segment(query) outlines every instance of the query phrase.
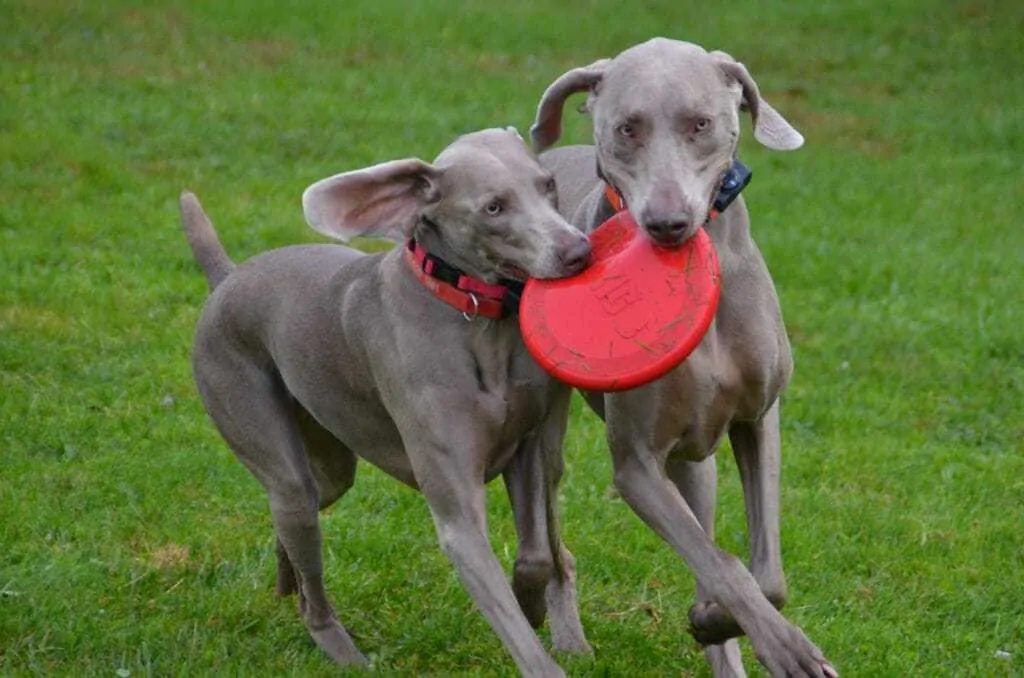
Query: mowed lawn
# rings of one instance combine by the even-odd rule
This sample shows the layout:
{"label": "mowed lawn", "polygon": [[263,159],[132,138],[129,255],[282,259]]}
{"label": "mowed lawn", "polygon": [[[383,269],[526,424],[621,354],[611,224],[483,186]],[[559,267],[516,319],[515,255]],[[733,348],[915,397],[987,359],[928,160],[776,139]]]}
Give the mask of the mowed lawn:
{"label": "mowed lawn", "polygon": [[[237,261],[272,247],[319,240],[302,220],[299,197],[308,183],[337,172],[414,154],[429,160],[458,134],[481,127],[512,124],[526,132],[541,91],[559,74],[659,34],[730,52],[749,66],[767,98],[807,136],[806,148],[786,155],[760,149],[744,125],[743,157],[755,173],[746,195],[756,236],[777,283],[795,354],[796,374],[783,399],[783,547],[792,600],[786,610],[846,676],[1024,675],[1024,147],[1024,5],[1009,0],[816,2],[538,2],[353,0],[291,3],[0,1],[0,675],[335,675],[338,671],[310,641],[292,601],[273,595],[273,539],[264,493],[216,434],[195,394],[189,360],[192,331],[207,290],[177,224],[177,193],[196,190]],[[438,549],[428,511],[419,496],[363,464],[354,490],[323,518],[326,579],[338,612],[380,674],[514,674],[514,667]],[[566,446],[567,470],[561,498],[565,538],[578,560],[582,617],[596,654],[558,659],[574,675],[708,675],[702,655],[685,630],[694,580],[682,561],[639,522],[614,492],[601,423],[577,401]],[[745,554],[744,513],[728,445],[720,452],[719,542]],[[493,545],[508,568],[516,546],[507,501],[499,482],[489,493]],[[567,143],[589,139],[588,120],[567,112]]]}

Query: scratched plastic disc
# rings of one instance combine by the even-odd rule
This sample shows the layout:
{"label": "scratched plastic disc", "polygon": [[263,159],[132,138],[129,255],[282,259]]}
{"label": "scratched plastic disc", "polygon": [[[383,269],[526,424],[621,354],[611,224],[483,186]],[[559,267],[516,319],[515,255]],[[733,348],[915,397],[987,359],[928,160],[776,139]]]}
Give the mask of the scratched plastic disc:
{"label": "scratched plastic disc", "polygon": [[520,323],[526,347],[541,366],[558,379],[585,390],[615,391],[633,388],[659,378],[686,359],[707,332],[717,309],[720,289],[720,276],[717,254],[704,228],[678,248],[667,249],[656,246],[639,228],[628,211],[621,212],[592,232],[593,263],[579,275],[564,279],[528,280],[520,304]]}

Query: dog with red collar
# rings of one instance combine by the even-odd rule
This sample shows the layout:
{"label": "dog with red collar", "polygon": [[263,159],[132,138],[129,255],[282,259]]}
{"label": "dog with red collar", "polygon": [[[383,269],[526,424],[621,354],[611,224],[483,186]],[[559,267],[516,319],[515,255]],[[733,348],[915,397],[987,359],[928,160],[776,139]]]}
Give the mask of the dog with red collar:
{"label": "dog with red collar", "polygon": [[[328,600],[324,583],[318,510],[334,504],[353,483],[358,456],[425,495],[441,545],[474,601],[525,675],[562,676],[533,630],[549,615],[554,648],[563,651],[589,652],[578,616],[573,558],[560,539],[555,505],[571,391],[544,372],[526,352],[513,308],[524,277],[547,278],[574,275],[588,264],[591,247],[586,237],[557,213],[554,181],[514,130],[494,129],[462,136],[430,163],[411,157],[333,176],[311,185],[302,196],[306,219],[315,230],[343,241],[356,236],[387,237],[405,245],[371,256],[335,244],[279,248],[234,267],[194,195],[182,195],[182,223],[212,290],[198,324],[193,356],[196,381],[206,409],[229,446],[266,490],[278,543],[278,592],[299,594],[301,613],[312,639],[332,658],[343,665],[366,662]],[[502,474],[511,502],[520,543],[510,586],[487,538],[484,484]]]}

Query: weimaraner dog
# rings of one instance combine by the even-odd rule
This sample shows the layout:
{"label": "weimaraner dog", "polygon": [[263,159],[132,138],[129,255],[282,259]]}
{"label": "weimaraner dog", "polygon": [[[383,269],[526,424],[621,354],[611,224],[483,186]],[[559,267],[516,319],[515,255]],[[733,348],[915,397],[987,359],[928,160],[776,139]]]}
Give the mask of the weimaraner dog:
{"label": "weimaraner dog", "polygon": [[[533,631],[549,612],[555,650],[589,652],[578,615],[573,558],[561,541],[555,507],[571,390],[545,375],[524,349],[511,298],[523,277],[551,278],[575,274],[588,264],[590,242],[557,213],[554,181],[514,130],[488,130],[460,137],[431,164],[412,157],[334,176],[311,185],[302,196],[306,219],[316,230],[344,241],[356,235],[404,239],[405,246],[368,256],[339,245],[294,246],[271,251],[234,268],[194,195],[182,194],[183,226],[212,291],[199,320],[193,355],[195,377],[205,407],[229,446],[266,489],[278,543],[278,592],[299,592],[300,610],[312,638],[332,659],[347,665],[366,661],[332,611],[324,586],[318,510],[335,503],[353,484],[358,455],[425,495],[441,545],[480,611],[501,638],[523,675],[563,676]],[[511,587],[488,541],[484,484],[501,473],[511,499],[519,542]]]}
{"label": "weimaraner dog", "polygon": [[[698,603],[689,611],[693,634],[703,644],[716,676],[744,675],[735,636],[746,632],[760,661],[776,676],[833,676],[836,672],[804,634],[777,612],[788,596],[781,564],[779,537],[780,432],[778,399],[792,372],[791,354],[772,279],[751,236],[747,209],[739,199],[714,221],[708,221],[712,202],[738,148],[740,110],[749,110],[757,140],[771,149],[786,150],[801,146],[804,138],[762,98],[747,69],[724,52],[708,52],[697,45],[659,38],[559,76],[543,94],[531,133],[535,150],[543,152],[559,140],[564,102],[571,94],[587,92],[582,111],[591,115],[596,146],[573,146],[546,151],[540,160],[556,177],[562,213],[587,232],[614,215],[605,186],[615,191],[648,235],[661,246],[677,246],[703,227],[711,234],[721,265],[722,292],[715,321],[700,345],[683,364],[661,379],[634,390],[611,394],[585,393],[593,409],[605,419],[617,490],[638,516],[682,555],[698,577]],[[745,496],[751,552],[750,570],[712,541],[716,490],[715,448],[726,432],[732,442]]]}

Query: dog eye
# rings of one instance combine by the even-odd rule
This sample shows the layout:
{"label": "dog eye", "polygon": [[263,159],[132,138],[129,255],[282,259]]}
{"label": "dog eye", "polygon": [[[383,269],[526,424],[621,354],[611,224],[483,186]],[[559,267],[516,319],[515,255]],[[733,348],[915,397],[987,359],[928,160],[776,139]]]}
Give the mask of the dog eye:
{"label": "dog eye", "polygon": [[694,124],[694,131],[699,132],[706,130],[711,126],[711,122],[710,118],[705,117],[701,117],[696,120]]}
{"label": "dog eye", "polygon": [[484,208],[486,213],[490,216],[495,216],[501,213],[503,209],[502,201],[496,199],[489,203]]}
{"label": "dog eye", "polygon": [[551,178],[546,181],[545,186],[545,191],[548,193],[556,193],[556,183],[554,178]]}
{"label": "dog eye", "polygon": [[628,123],[624,123],[618,126],[616,130],[620,135],[628,138],[633,138],[635,134],[635,130],[632,124]]}

